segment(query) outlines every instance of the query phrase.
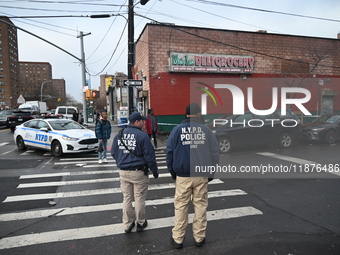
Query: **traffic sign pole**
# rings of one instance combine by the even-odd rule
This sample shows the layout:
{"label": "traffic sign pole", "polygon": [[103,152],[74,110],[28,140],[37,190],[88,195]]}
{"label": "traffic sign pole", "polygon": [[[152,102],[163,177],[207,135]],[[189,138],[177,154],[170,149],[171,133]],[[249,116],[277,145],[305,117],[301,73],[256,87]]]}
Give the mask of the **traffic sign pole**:
{"label": "traffic sign pole", "polygon": [[125,83],[123,84],[130,87],[131,86],[143,86],[143,81],[141,80],[135,80],[130,79],[122,81]]}

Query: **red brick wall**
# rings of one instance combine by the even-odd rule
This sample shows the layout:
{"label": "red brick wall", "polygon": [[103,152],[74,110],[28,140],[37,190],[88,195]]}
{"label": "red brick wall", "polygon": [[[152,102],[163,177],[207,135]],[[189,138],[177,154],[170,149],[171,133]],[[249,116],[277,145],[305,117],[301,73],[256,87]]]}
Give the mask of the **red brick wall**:
{"label": "red brick wall", "polygon": [[[310,68],[316,60],[316,56],[323,56],[325,52],[329,54],[310,75],[314,75],[317,80],[321,77],[334,77],[340,79],[340,68],[332,68],[340,66],[340,40],[332,39],[284,35],[253,32],[247,32],[186,27],[177,27],[153,24],[148,24],[137,41],[136,52],[136,63],[134,73],[141,72],[148,78],[144,83],[143,90],[149,90],[149,107],[157,110],[157,115],[170,115],[183,114],[185,107],[190,101],[190,78],[233,77],[240,77],[240,75],[220,74],[174,73],[168,72],[170,52],[182,52],[208,54],[243,55],[250,55],[255,57],[254,74],[247,75],[249,79],[263,75],[282,75],[281,66],[282,59],[290,59],[311,63]],[[315,108],[315,99],[316,87],[309,87],[313,95],[309,106]],[[257,99],[259,105],[266,104],[263,97]],[[338,90],[340,84],[329,87]],[[337,102],[335,110],[340,110],[340,106]],[[301,78],[306,74],[300,74]],[[327,88],[327,84],[321,88]]]}

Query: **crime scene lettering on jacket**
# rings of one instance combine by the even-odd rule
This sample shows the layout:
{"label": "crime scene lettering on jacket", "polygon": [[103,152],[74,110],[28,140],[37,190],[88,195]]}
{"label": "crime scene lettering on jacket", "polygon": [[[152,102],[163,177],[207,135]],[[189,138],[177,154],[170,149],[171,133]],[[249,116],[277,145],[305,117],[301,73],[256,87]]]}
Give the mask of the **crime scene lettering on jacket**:
{"label": "crime scene lettering on jacket", "polygon": [[123,153],[130,153],[125,147],[123,143],[122,142],[123,141],[130,151],[131,150],[135,150],[136,145],[136,141],[135,136],[134,134],[123,134],[122,138],[122,141],[120,140],[118,138],[118,145],[120,150],[123,150]]}
{"label": "crime scene lettering on jacket", "polygon": [[41,141],[45,141],[46,142],[48,138],[48,136],[47,135],[37,134],[36,133],[35,140]]}
{"label": "crime scene lettering on jacket", "polygon": [[190,148],[198,148],[196,147],[200,144],[205,144],[206,137],[206,133],[203,131],[201,127],[184,127],[181,129],[181,133],[180,138],[183,146],[184,145],[190,145]]}

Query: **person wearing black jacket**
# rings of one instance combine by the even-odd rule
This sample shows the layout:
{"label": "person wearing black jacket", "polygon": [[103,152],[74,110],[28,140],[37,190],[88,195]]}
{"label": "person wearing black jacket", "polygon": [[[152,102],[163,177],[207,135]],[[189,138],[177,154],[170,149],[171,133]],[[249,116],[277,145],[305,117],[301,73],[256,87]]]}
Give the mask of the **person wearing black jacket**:
{"label": "person wearing black jacket", "polygon": [[72,116],[72,118],[73,120],[77,122],[78,122],[79,118],[79,114],[78,113],[75,109]]}
{"label": "person wearing black jacket", "polygon": [[208,189],[208,181],[213,179],[208,173],[204,173],[196,172],[197,166],[199,169],[209,166],[216,166],[219,161],[219,156],[218,145],[215,137],[211,130],[201,122],[201,108],[195,103],[191,103],[186,108],[186,118],[182,123],[174,128],[171,132],[167,142],[166,155],[167,166],[172,178],[176,180],[176,185],[174,202],[175,212],[175,220],[171,239],[172,243],[176,249],[182,248],[184,237],[188,223],[188,207],[192,197],[195,212],[193,223],[193,233],[196,247],[204,246],[207,223]]}
{"label": "person wearing black jacket", "polygon": [[[120,185],[123,195],[123,214],[122,218],[125,230],[125,233],[130,233],[137,223],[137,232],[142,232],[147,226],[147,221],[145,217],[145,201],[149,184],[148,169],[150,169],[153,174],[154,178],[158,178],[158,169],[154,149],[147,134],[142,130],[145,125],[145,121],[147,118],[136,112],[131,114],[129,117],[130,124],[126,128],[122,130],[114,137],[111,149],[111,155],[116,160],[116,164],[120,169],[119,173],[120,177]],[[135,209],[133,210],[132,201],[135,200]]]}
{"label": "person wearing black jacket", "polygon": [[108,116],[106,112],[102,112],[102,115],[101,113],[102,118],[100,119],[96,125],[95,132],[98,139],[99,145],[100,147],[101,145],[103,149],[102,151],[98,150],[99,164],[103,163],[107,163],[107,142],[110,138],[111,134],[111,124],[107,119]]}

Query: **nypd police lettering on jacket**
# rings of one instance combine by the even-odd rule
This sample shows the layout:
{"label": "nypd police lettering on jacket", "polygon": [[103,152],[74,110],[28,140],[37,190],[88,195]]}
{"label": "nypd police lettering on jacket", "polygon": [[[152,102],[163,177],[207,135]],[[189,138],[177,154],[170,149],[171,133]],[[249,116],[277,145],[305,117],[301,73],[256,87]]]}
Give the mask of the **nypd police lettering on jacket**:
{"label": "nypd police lettering on jacket", "polygon": [[181,130],[180,138],[182,143],[182,145],[190,145],[190,148],[195,149],[200,144],[205,144],[206,138],[206,134],[202,129],[201,127],[182,127]]}
{"label": "nypd police lettering on jacket", "polygon": [[[136,143],[135,134],[123,134],[122,136],[122,140],[118,140],[118,145],[120,150],[123,150],[123,153],[130,153],[129,149],[130,150],[135,151],[136,147]],[[128,151],[124,145],[125,144],[129,150]]]}
{"label": "nypd police lettering on jacket", "polygon": [[166,158],[168,170],[171,173],[176,173],[177,176],[185,177],[196,176],[195,170],[196,166],[208,166],[217,165],[219,158],[219,153],[216,138],[209,128],[202,123],[199,118],[187,118],[179,125],[172,130],[167,141],[166,154]]}

